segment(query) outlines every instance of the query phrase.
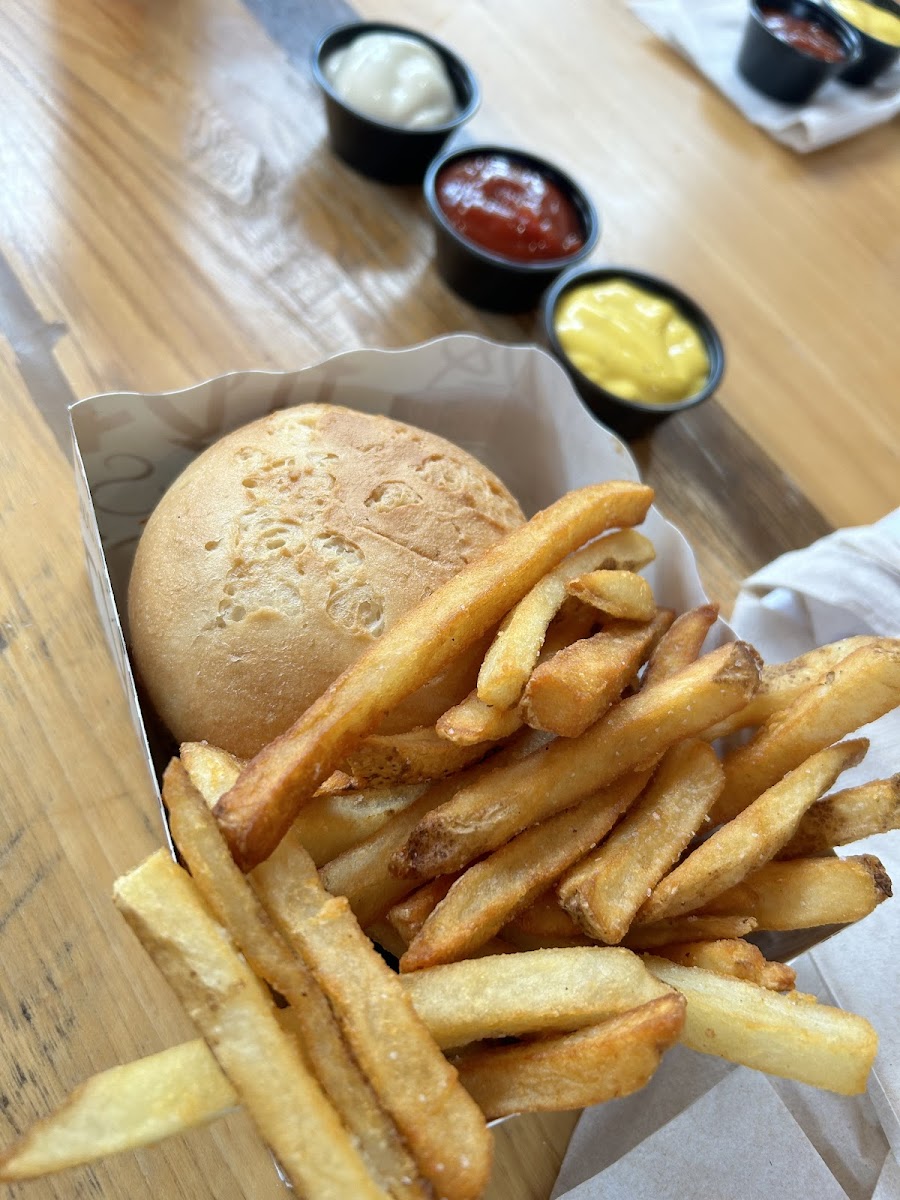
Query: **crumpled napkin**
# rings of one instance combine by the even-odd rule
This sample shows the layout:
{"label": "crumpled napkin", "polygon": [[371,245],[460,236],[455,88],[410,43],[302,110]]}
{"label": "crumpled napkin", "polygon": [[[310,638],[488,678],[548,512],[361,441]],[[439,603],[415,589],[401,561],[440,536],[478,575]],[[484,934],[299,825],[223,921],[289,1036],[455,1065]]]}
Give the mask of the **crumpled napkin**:
{"label": "crumpled napkin", "polygon": [[871,85],[860,89],[835,81],[828,82],[805,106],[786,105],[763,96],[741,78],[735,66],[746,17],[748,0],[628,0],[629,7],[646,26],[676,49],[718,88],[750,121],[793,150],[805,153],[848,138],[900,114],[900,66],[896,66]]}
{"label": "crumpled napkin", "polygon": [[[799,989],[870,1018],[880,1034],[880,1051],[866,1096],[842,1098],[793,1082],[772,1078],[676,1046],[647,1087],[634,1096],[586,1110],[575,1130],[553,1193],[554,1200],[682,1200],[744,1200],[770,1196],[775,1188],[803,1196],[846,1197],[850,1200],[895,1200],[900,1194],[900,1039],[897,1005],[900,998],[900,912],[890,900],[861,923],[824,942],[797,961]],[[783,556],[744,582],[730,623],[738,635],[754,643],[768,661],[782,661],[824,642],[863,633],[900,637],[900,508],[873,526],[839,531],[803,550]],[[873,744],[863,764],[841,777],[839,788],[900,771],[900,713],[894,712],[861,730]],[[841,853],[873,852],[881,858],[900,889],[900,832],[863,841]]]}

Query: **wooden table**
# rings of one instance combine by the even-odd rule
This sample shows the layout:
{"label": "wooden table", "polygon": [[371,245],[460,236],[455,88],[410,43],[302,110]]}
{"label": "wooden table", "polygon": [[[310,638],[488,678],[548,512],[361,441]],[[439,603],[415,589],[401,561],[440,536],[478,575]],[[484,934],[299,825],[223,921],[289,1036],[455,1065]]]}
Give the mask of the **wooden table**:
{"label": "wooden table", "polygon": [[[0,771],[0,1142],[4,1143],[89,1073],[187,1038],[190,1024],[109,903],[111,881],[161,842],[157,808],[87,588],[66,445],[65,404],[103,389],[167,389],[243,366],[293,368],[356,345],[398,346],[461,328],[516,342],[532,338],[532,321],[480,315],[445,290],[429,263],[431,237],[416,189],[388,189],[359,178],[330,155],[306,61],[314,37],[346,11],[338,0],[155,0],[8,1],[0,10],[2,96],[0,200]],[[667,512],[695,542],[712,591],[728,602],[746,572],[838,524],[871,521],[898,503],[897,313],[900,309],[900,161],[895,124],[809,158],[795,157],[754,130],[614,0],[502,5],[494,0],[362,0],[362,12],[408,20],[445,38],[472,62],[483,84],[485,104],[469,132],[544,151],[586,183],[605,216],[600,258],[640,265],[676,280],[714,314],[727,344],[730,371],[716,403],[666,425],[636,451]],[[35,1197],[276,1197],[282,1195],[269,1157],[240,1113],[205,1132],[8,1194]],[[517,1121],[501,1130],[492,1200],[547,1197],[573,1117]]]}

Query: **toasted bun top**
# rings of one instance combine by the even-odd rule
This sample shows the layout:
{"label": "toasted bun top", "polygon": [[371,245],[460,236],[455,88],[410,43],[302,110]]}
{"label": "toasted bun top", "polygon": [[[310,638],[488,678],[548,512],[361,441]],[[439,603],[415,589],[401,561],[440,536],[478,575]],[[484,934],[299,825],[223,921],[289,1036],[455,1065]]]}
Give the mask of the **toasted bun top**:
{"label": "toasted bun top", "polygon": [[[178,741],[207,740],[245,758],[284,730],[396,619],[523,520],[519,507],[499,480],[466,452],[437,436],[389,419],[328,405],[307,405],[281,411],[233,432],[206,450],[177,478],[150,517],[138,547],[130,581],[128,603],[132,649],[138,672],[158,713]],[[478,650],[396,709],[382,728],[394,731],[433,721],[473,686]]]}

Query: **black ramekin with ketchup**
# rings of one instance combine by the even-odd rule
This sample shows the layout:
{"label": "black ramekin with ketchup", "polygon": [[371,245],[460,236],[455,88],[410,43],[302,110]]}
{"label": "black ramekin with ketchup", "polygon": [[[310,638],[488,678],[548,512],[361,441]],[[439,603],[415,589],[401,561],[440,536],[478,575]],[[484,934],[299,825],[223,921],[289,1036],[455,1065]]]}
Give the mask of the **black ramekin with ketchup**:
{"label": "black ramekin with ketchup", "polygon": [[859,33],[827,5],[813,0],[751,0],[744,35],[737,62],[738,73],[761,93],[783,103],[800,104],[807,102],[826,81],[839,75],[858,60],[863,50]]}
{"label": "black ramekin with ketchup", "polygon": [[455,149],[433,160],[424,180],[424,194],[436,232],[436,263],[442,278],[461,296],[478,308],[501,312],[523,312],[534,308],[548,285],[563,270],[583,260],[596,245],[600,232],[600,220],[592,201],[567,175],[545,160],[518,150],[488,144]]}

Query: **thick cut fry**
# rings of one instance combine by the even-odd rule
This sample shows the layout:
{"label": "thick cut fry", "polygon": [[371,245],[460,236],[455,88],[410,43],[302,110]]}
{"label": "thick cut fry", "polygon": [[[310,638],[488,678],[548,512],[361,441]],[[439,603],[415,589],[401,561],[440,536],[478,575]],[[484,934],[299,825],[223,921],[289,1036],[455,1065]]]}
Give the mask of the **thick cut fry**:
{"label": "thick cut fry", "polygon": [[668,751],[647,790],[599,848],[570,870],[557,885],[559,899],[583,931],[610,945],[621,941],[646,897],[673,865],[695,835],[723,786],[723,774],[715,754],[705,742],[687,740]]}
{"label": "thick cut fry", "polygon": [[387,1194],[373,1181],[343,1124],[304,1062],[295,1041],[278,1025],[272,1000],[208,912],[188,875],[161,851],[115,884],[115,902],[198,1026],[222,1068],[292,1181],[304,1192],[324,1199],[343,1200],[349,1195],[384,1200]]}
{"label": "thick cut fry", "polygon": [[462,958],[476,951],[520,911],[528,907],[560,874],[596,845],[644,788],[650,773],[639,772],[630,774],[571,809],[521,833],[490,856],[470,867],[453,885],[419,930],[400,962],[401,971],[413,971]]}
{"label": "thick cut fry", "polygon": [[441,1047],[447,1049],[486,1039],[552,1031],[568,1031],[598,1022],[665,993],[655,978],[646,971],[640,958],[626,949],[591,947],[540,950],[447,964],[400,977],[403,989]]}
{"label": "thick cut fry", "polygon": [[0,1182],[19,1181],[94,1162],[99,1158],[149,1145],[216,1120],[239,1105],[237,1093],[224,1076],[206,1042],[200,1039],[100,1073],[79,1086],[52,1115],[36,1123],[0,1157]]}
{"label": "thick cut fry", "polygon": [[344,898],[329,896],[322,887],[312,861],[290,832],[272,857],[254,871],[253,881],[267,910],[285,938],[302,955],[330,1001],[352,1051],[386,1111],[391,1115],[425,1178],[448,1200],[474,1200],[482,1194],[490,1173],[492,1142],[482,1115],[457,1081],[456,1072],[446,1063],[427,1028],[404,993],[398,979],[363,935]]}
{"label": "thick cut fry", "polygon": [[[501,708],[486,704],[478,698],[477,691],[473,690],[466,699],[443,715],[436,724],[438,735],[460,745],[472,745],[485,740],[499,740],[513,734],[524,722],[518,708]],[[573,611],[567,611],[565,605],[549,629],[538,659],[539,664],[546,662],[567,647],[591,634],[597,625],[597,614],[583,605],[573,604]]]}
{"label": "thick cut fry", "polygon": [[[326,791],[322,788],[299,814],[293,826],[317,866],[323,865],[374,833],[398,813],[410,806],[425,790],[425,783],[380,788]],[[205,743],[186,743],[181,746],[180,756],[192,781],[210,807],[232,786],[241,771],[241,762],[225,751]]]}
{"label": "thick cut fry", "polygon": [[450,801],[429,813],[419,822],[402,851],[394,856],[392,868],[399,873],[427,878],[454,871],[497,847],[522,830],[578,802],[628,772],[651,764],[674,742],[696,735],[712,722],[746,702],[758,680],[758,657],[752,648],[739,641],[711,653],[664,682],[624,699],[578,739],[559,739],[526,760],[485,773],[476,783],[462,787]]}
{"label": "thick cut fry", "polygon": [[745,980],[775,991],[788,991],[794,988],[796,980],[796,972],[786,964],[767,961],[758,947],[741,939],[726,939],[713,941],[674,944],[658,948],[655,952],[657,956],[662,957],[686,967],[695,967]]}
{"label": "thick cut fry", "polygon": [[761,671],[759,689],[746,707],[712,727],[703,735],[709,740],[728,736],[740,730],[760,725],[798,699],[809,687],[820,682],[825,675],[856,650],[878,644],[880,639],[866,634],[841,640],[810,651],[794,659],[778,664],[767,663]]}
{"label": "thick cut fry", "polygon": [[900,639],[881,639],[855,651],[829,671],[820,682],[809,687],[786,709],[770,718],[749,743],[730,752],[723,761],[726,781],[725,789],[711,815],[715,823],[728,821],[774,783],[813,754],[858,728],[880,717],[900,703]]}
{"label": "thick cut fry", "polygon": [[682,915],[706,905],[713,899],[768,862],[793,835],[805,811],[830,787],[841,772],[861,761],[868,747],[867,739],[857,739],[820,751],[771,787],[732,820],[717,830],[656,886],[637,914],[637,923],[644,924]]}
{"label": "thick cut fry", "polygon": [[346,896],[361,925],[366,928],[384,916],[391,907],[418,887],[415,878],[400,878],[390,872],[389,868],[392,857],[404,844],[418,823],[429,811],[450,799],[458,787],[468,781],[473,781],[486,771],[526,756],[545,740],[546,736],[527,730],[487,763],[479,764],[453,778],[435,782],[410,806],[398,814],[372,835],[325,865],[320,872],[323,885],[331,894]]}
{"label": "thick cut fry", "polygon": [[415,1165],[344,1042],[330,1006],[306,966],[278,933],[244,876],[234,862],[214,818],[202,795],[194,788],[182,763],[173,759],[164,775],[163,796],[168,808],[172,835],[197,887],[216,918],[226,927],[256,974],[267,982],[294,1008],[301,1037],[301,1046],[325,1093],[342,1116],[372,1174],[393,1196],[412,1198],[425,1196],[424,1183],[418,1179]]}
{"label": "thick cut fry", "polygon": [[541,579],[504,619],[486,655],[478,676],[477,695],[484,703],[507,708],[517,703],[527,680],[535,666],[550,623],[566,599],[568,581],[600,567],[636,569],[652,561],[656,553],[648,539],[632,530],[623,530],[600,539],[567,558]]}
{"label": "thick cut fry", "polygon": [[443,778],[478,761],[495,748],[492,740],[466,745],[455,744],[439,736],[433,727],[421,727],[406,733],[392,734],[372,734],[362,740],[349,754],[344,765],[358,787],[365,788],[419,783]]}
{"label": "thick cut fry", "polygon": [[680,1040],[690,1048],[773,1074],[846,1095],[863,1093],[877,1047],[877,1034],[864,1018],[826,1005],[795,999],[797,993],[782,995],[753,984],[693,967],[680,966],[655,956],[644,960],[656,977],[678,990],[687,1000],[686,1023]]}
{"label": "thick cut fry", "polygon": [[802,819],[795,835],[779,853],[778,857],[784,859],[814,856],[872,835],[900,828],[900,773],[888,779],[875,781],[836,793],[818,802],[809,809]]}
{"label": "thick cut fry", "polygon": [[544,575],[580,545],[611,527],[632,526],[643,521],[653,496],[652,489],[629,482],[612,482],[586,487],[565,496],[470,564],[389,629],[287,731],[259,753],[215,807],[237,863],[247,870],[268,857],[318,786],[399,702],[442,671],[456,656],[490,630]]}
{"label": "thick cut fry", "polygon": [[568,594],[597,609],[613,619],[643,622],[650,621],[656,612],[656,605],[649,583],[641,576],[629,570],[607,570],[594,571],[571,580],[566,588]]}
{"label": "thick cut fry", "polygon": [[771,862],[710,902],[704,909],[707,914],[741,913],[752,916],[760,930],[775,931],[814,928],[822,925],[852,923],[869,914],[885,899],[891,896],[891,881],[879,860],[870,854],[842,859],[830,857]]}
{"label": "thick cut fry", "polygon": [[757,927],[756,918],[749,916],[728,915],[694,915],[661,921],[655,924],[632,928],[623,940],[623,945],[635,951],[650,950],[663,946],[680,942],[739,938],[753,932]]}
{"label": "thick cut fry", "polygon": [[710,628],[714,625],[718,617],[718,605],[702,605],[680,615],[663,636],[652,653],[643,677],[642,686],[647,687],[675,674],[697,659]]}
{"label": "thick cut fry", "polygon": [[674,619],[672,610],[659,610],[648,624],[635,626],[632,622],[612,622],[591,638],[579,641],[561,651],[546,663],[537,667],[528,682],[520,705],[520,711],[530,726],[567,737],[577,737],[598,719],[619,697],[625,687],[638,671],[656,643]]}
{"label": "thick cut fry", "polygon": [[463,1084],[479,1104],[489,1120],[518,1113],[571,1110],[625,1096],[643,1087],[654,1073],[664,1052],[677,1041],[684,1024],[685,1002],[680,995],[663,996],[616,1018],[571,1034],[516,1045],[475,1049],[454,1060]]}

